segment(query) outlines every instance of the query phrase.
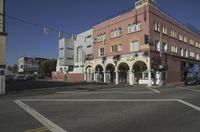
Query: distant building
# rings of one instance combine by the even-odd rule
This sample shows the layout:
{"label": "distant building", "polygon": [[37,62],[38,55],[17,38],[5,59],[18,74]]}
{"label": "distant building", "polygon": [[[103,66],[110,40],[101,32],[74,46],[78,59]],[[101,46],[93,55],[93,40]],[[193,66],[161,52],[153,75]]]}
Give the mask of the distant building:
{"label": "distant building", "polygon": [[18,60],[18,68],[19,66],[18,71],[19,73],[28,74],[38,74],[38,70],[39,64],[40,64],[45,61],[48,60],[52,60],[50,59],[45,58],[33,57],[20,57]]}
{"label": "distant building", "polygon": [[[59,40],[59,55],[57,65],[57,75],[59,71],[60,72],[64,74],[66,74],[67,77],[63,78],[64,80],[73,81],[84,81],[84,66],[85,60],[92,60],[93,48],[93,29],[91,29],[89,30],[84,32],[77,35],[72,35],[72,36],[67,38],[63,38]],[[58,79],[61,80],[63,79]]]}

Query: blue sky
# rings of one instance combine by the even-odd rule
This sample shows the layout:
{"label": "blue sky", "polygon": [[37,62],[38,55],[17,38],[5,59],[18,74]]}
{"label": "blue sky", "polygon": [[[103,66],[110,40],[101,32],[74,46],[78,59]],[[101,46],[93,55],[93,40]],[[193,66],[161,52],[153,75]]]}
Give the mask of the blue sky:
{"label": "blue sky", "polygon": [[[68,34],[79,33],[89,29],[100,21],[121,11],[128,8],[133,7],[136,0],[6,0],[6,11],[7,15],[19,18],[38,24],[48,26],[54,28],[58,30],[63,30],[67,36]],[[58,54],[58,34],[55,32],[50,32],[46,37],[43,32],[43,29],[30,25],[18,22],[8,18],[6,20],[6,31],[8,32],[7,45],[7,64],[13,64],[17,63],[18,57],[23,56],[32,56],[53,58],[57,58]],[[200,10],[199,6],[200,2],[199,0],[179,0],[175,1],[171,0],[158,0],[158,6],[171,15],[177,19],[184,23],[190,23],[196,27],[196,28],[200,29],[200,16],[199,14]]]}

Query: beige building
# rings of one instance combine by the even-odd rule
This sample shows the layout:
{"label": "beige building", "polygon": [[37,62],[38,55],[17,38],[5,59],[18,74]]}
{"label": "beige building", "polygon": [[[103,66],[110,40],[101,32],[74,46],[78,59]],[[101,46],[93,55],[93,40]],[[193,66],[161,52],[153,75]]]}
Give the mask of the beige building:
{"label": "beige building", "polygon": [[5,73],[6,61],[5,57],[6,45],[6,36],[7,34],[5,32],[5,14],[4,16],[5,12],[5,0],[0,0],[0,95],[3,94],[5,94]]}

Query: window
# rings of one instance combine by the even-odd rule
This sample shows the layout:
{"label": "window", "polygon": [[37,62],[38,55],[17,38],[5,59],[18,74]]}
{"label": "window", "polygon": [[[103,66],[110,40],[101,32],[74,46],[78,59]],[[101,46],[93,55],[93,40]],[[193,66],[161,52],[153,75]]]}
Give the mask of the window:
{"label": "window", "polygon": [[99,57],[105,56],[104,55],[104,48],[100,48],[99,51]]}
{"label": "window", "polygon": [[83,51],[82,46],[78,47],[77,47],[76,60],[76,62],[83,62],[83,53],[82,49]]}
{"label": "window", "polygon": [[90,35],[88,36],[87,37],[87,38],[91,38],[93,36]]}
{"label": "window", "polygon": [[175,30],[171,29],[170,32],[170,36],[174,38],[177,38],[177,32]]}
{"label": "window", "polygon": [[142,30],[142,26],[141,22],[136,23],[138,24],[129,24],[128,27],[128,33],[133,33],[134,32],[141,31]]}
{"label": "window", "polygon": [[118,51],[122,51],[122,44],[119,44],[118,47]]}
{"label": "window", "polygon": [[188,39],[185,35],[184,37],[184,42],[187,43],[188,43]]}
{"label": "window", "polygon": [[161,50],[161,46],[159,41],[157,39],[155,42],[156,46],[155,44],[156,47],[155,47],[157,51],[160,51]]}
{"label": "window", "polygon": [[188,57],[188,50],[185,49],[185,57]]}
{"label": "window", "polygon": [[174,45],[171,45],[171,52],[176,53],[178,53],[178,47]]}
{"label": "window", "polygon": [[92,46],[93,45],[88,45],[87,48],[91,48]]}
{"label": "window", "polygon": [[189,42],[189,44],[194,45],[195,43],[193,39],[190,39]]}
{"label": "window", "polygon": [[118,37],[122,35],[122,28],[120,26],[120,28],[113,30],[111,30],[111,38],[113,38]]}
{"label": "window", "polygon": [[167,53],[168,47],[167,43],[164,43],[163,45],[165,53],[166,51]]}
{"label": "window", "polygon": [[117,45],[113,45],[112,47],[111,45],[111,52],[117,52],[118,50],[118,46]]}
{"label": "window", "polygon": [[117,44],[119,45],[112,45],[111,48],[111,52],[115,52],[122,51],[122,44]]}
{"label": "window", "polygon": [[154,23],[154,30],[160,32],[161,25],[156,21]]}
{"label": "window", "polygon": [[183,41],[183,34],[179,34],[179,40],[182,41]]}
{"label": "window", "polygon": [[195,57],[195,56],[194,52],[190,52],[190,57]]}
{"label": "window", "polygon": [[106,40],[106,34],[105,31],[102,35],[102,33],[99,35],[97,35],[97,42],[101,42]]}
{"label": "window", "polygon": [[137,41],[132,41],[131,44],[131,51],[138,51],[139,49],[139,42]]}
{"label": "window", "polygon": [[163,29],[162,33],[167,35],[168,30],[166,26],[163,25]]}
{"label": "window", "polygon": [[197,41],[195,44],[196,47],[199,47],[199,45]]}
{"label": "window", "polygon": [[199,55],[200,54],[196,53],[196,59],[199,60]]}
{"label": "window", "polygon": [[183,48],[180,48],[181,57],[182,56],[184,56],[184,52]]}

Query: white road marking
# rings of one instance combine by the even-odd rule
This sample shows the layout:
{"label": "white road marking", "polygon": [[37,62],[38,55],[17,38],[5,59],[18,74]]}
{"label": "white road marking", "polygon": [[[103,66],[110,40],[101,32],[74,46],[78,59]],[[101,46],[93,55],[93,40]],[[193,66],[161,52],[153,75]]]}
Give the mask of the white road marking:
{"label": "white road marking", "polygon": [[176,101],[179,99],[24,99],[19,101],[26,102],[165,102]]}
{"label": "white road marking", "polygon": [[24,99],[16,102],[22,102],[20,103],[25,102],[178,102],[187,106],[196,110],[200,111],[200,107],[197,106],[182,100],[178,99]]}
{"label": "white road marking", "polygon": [[199,92],[200,92],[200,90],[197,90],[184,87],[178,87],[176,88],[183,89],[192,91]]}
{"label": "white road marking", "polygon": [[67,132],[67,131],[63,129],[51,121],[49,120],[45,117],[29,106],[25,104],[21,101],[19,100],[17,100],[13,102],[15,102],[15,103],[31,115],[37,120],[41,123],[52,132]]}
{"label": "white road marking", "polygon": [[145,88],[152,90],[157,93],[159,93],[161,92],[153,88],[147,87]]}
{"label": "white road marking", "polygon": [[[73,92],[70,91],[56,92],[58,94],[136,94],[141,93],[142,94],[149,93],[153,94],[152,93],[156,94],[154,93],[159,93],[161,92],[157,90],[152,88],[146,87],[148,89],[152,91],[153,92],[141,91],[133,92],[129,91],[125,92],[108,91],[106,91],[111,89],[105,89],[105,91],[94,92],[90,92],[86,91],[88,92],[84,91],[82,92],[80,91],[71,91]],[[114,90],[118,89],[119,90],[124,90],[121,88],[117,88]]]}
{"label": "white road marking", "polygon": [[177,100],[177,101],[190,107],[199,111],[200,111],[200,107],[197,106],[185,101],[181,100]]}
{"label": "white road marking", "polygon": [[[62,92],[55,92],[58,94],[131,94],[144,93],[154,93],[155,95],[155,92],[109,92],[111,91],[107,92],[69,92],[66,91]],[[157,92],[156,91],[156,93],[157,93]]]}
{"label": "white road marking", "polygon": [[49,120],[38,112],[29,106],[22,102],[178,102],[187,106],[198,111],[200,111],[200,107],[197,106],[182,100],[178,99],[24,99],[22,100],[15,100],[14,102],[31,115],[40,122],[52,132],[67,132],[67,131],[63,129],[51,121]]}

